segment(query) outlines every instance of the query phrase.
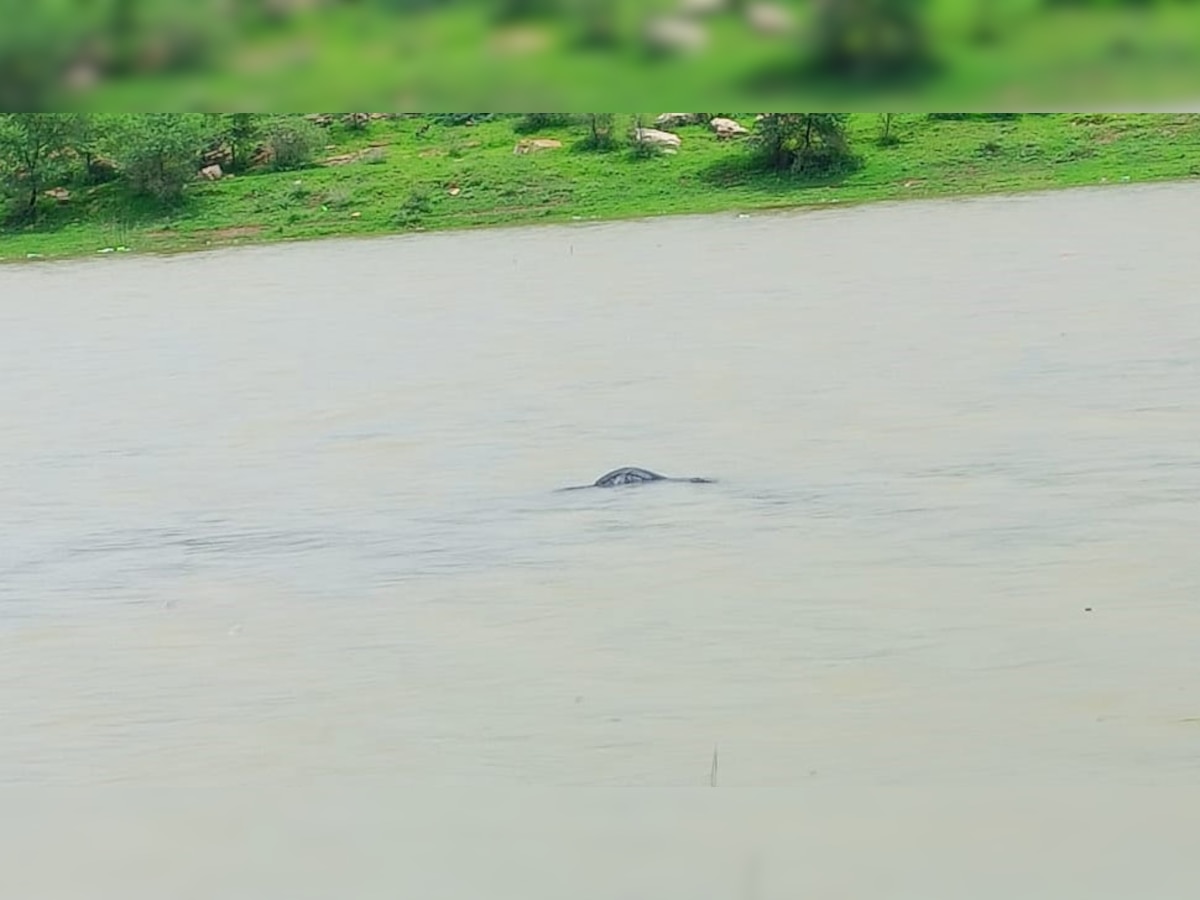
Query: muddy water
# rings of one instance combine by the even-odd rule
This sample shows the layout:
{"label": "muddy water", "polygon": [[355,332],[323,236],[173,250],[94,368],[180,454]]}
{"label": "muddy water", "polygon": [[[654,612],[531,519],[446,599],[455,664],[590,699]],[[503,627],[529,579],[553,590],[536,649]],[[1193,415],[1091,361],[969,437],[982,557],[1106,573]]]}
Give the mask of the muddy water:
{"label": "muddy water", "polygon": [[[0,268],[0,770],[7,874],[30,897],[624,896],[927,896],[930,886],[997,898],[1039,883],[1058,898],[1087,871],[1090,897],[1182,883],[1198,805],[1181,799],[1200,776],[1200,502],[1200,254],[1196,253],[1200,188],[1191,184],[741,218],[737,215],[241,249],[169,258],[124,257]],[[717,482],[556,493],[624,464]],[[1003,879],[985,847],[1006,846],[1034,880]],[[1127,792],[1102,809],[1095,789]]]}

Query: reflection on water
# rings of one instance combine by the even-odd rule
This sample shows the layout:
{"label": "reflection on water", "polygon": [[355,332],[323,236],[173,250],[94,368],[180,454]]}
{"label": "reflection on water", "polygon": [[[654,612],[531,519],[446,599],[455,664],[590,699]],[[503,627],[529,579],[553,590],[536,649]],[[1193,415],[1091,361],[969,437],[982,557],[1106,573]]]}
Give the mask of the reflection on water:
{"label": "reflection on water", "polygon": [[[413,785],[707,787],[713,746],[720,745],[721,787],[966,789],[1026,785],[1184,785],[1198,776],[1200,573],[1192,545],[1200,517],[1200,312],[1193,226],[1200,188],[1176,185],[758,217],[730,216],[256,248],[173,258],[127,258],[0,269],[0,743],[0,785],[135,792],[135,786],[230,792],[228,808],[346,778],[398,803]],[[623,464],[717,480],[559,493]],[[362,809],[362,827],[383,827],[379,809]],[[302,896],[277,886],[246,896]]]}

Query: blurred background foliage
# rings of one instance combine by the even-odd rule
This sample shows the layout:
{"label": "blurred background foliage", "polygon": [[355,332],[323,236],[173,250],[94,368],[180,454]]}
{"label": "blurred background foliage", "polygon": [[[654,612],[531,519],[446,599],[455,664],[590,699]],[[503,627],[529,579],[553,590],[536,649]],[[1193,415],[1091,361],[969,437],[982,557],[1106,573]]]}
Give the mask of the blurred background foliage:
{"label": "blurred background foliage", "polygon": [[1111,108],[1186,107],[1200,96],[1200,0],[33,0],[0,0],[0,103],[5,110],[265,110],[344,107],[398,109],[631,108],[651,99],[661,106],[764,104],[811,109],[1033,109],[1065,104]]}

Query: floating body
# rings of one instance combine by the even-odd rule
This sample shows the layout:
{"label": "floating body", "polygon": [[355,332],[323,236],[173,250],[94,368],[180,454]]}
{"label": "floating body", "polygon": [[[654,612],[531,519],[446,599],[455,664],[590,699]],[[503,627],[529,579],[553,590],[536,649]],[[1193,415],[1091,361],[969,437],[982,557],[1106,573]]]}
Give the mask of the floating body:
{"label": "floating body", "polygon": [[593,484],[566,488],[561,490],[571,490],[592,487],[608,488],[617,486],[655,482],[669,482],[712,483],[710,479],[698,477],[684,478],[676,478],[665,476],[646,469],[635,467],[622,467],[609,472],[597,479]]}

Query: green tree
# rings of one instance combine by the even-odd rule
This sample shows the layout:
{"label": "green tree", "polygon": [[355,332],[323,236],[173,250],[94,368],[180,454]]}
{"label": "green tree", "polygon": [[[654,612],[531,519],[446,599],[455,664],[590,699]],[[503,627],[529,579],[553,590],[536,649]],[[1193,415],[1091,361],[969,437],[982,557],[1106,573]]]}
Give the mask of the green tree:
{"label": "green tree", "polygon": [[6,193],[16,201],[13,211],[17,219],[36,220],[38,198],[41,192],[69,173],[71,166],[70,150],[78,132],[80,119],[77,115],[56,113],[0,113],[0,172]]}
{"label": "green tree", "polygon": [[250,158],[256,146],[262,131],[259,115],[248,113],[225,114],[223,124],[224,138],[228,145],[230,153],[230,169],[235,172],[243,172],[249,165]]}
{"label": "green tree", "polygon": [[82,165],[84,182],[95,184],[110,180],[116,177],[115,163],[106,157],[109,152],[115,122],[121,118],[109,113],[78,114],[72,146],[75,153]]}
{"label": "green tree", "polygon": [[130,188],[136,194],[150,196],[165,202],[173,202],[181,198],[185,186],[195,178],[202,153],[212,133],[203,114],[171,113],[131,114],[120,120],[114,135],[114,146],[120,169]]}
{"label": "green tree", "polygon": [[766,165],[778,171],[791,171],[801,174],[815,176],[828,175],[849,168],[857,161],[850,149],[845,131],[848,113],[772,113],[762,115],[756,122],[754,139],[750,143]]}

